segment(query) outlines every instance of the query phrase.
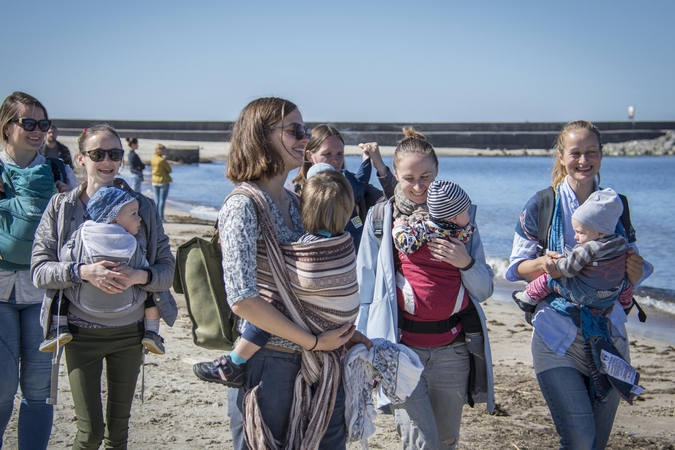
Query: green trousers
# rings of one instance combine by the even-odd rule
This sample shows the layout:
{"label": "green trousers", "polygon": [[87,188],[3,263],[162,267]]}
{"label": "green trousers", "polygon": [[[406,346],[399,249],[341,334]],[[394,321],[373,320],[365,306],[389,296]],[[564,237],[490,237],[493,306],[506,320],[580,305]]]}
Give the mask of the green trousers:
{"label": "green trousers", "polygon": [[[77,422],[77,433],[72,449],[98,449],[103,442],[105,449],[126,449],[131,408],[142,358],[143,322],[118,328],[97,329],[70,327],[74,339],[65,346],[65,352],[69,379]],[[107,385],[107,402],[104,418],[102,404],[102,383],[103,361],[105,361]]]}

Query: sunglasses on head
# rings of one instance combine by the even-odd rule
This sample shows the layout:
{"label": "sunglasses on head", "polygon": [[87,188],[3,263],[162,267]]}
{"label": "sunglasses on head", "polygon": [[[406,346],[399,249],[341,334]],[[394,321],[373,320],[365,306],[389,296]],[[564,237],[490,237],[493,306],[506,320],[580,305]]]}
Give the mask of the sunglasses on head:
{"label": "sunglasses on head", "polygon": [[85,152],[93,162],[100,162],[104,160],[106,153],[110,160],[116,162],[122,160],[124,155],[124,150],[120,149],[111,149],[107,150],[101,149],[96,149]]}
{"label": "sunglasses on head", "polygon": [[290,124],[292,125],[273,127],[275,129],[279,128],[286,132],[294,134],[295,140],[302,140],[305,136],[311,139],[312,129],[301,124]]}
{"label": "sunglasses on head", "polygon": [[43,132],[47,132],[51,125],[51,120],[44,119],[40,120],[37,120],[29,118],[21,118],[17,119],[14,119],[10,121],[21,124],[25,131],[34,131],[37,125],[38,129]]}

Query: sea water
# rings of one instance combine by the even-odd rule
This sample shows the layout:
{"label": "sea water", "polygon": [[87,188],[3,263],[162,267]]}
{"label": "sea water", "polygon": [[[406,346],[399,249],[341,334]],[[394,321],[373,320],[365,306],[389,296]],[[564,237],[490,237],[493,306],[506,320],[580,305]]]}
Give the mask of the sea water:
{"label": "sea water", "polygon": [[[675,272],[671,265],[675,248],[675,175],[675,157],[605,157],[602,163],[601,184],[628,196],[632,222],[637,232],[638,244],[641,255],[655,266],[654,273],[643,284],[645,301],[663,311],[675,314]],[[478,207],[477,221],[488,260],[495,270],[496,276],[502,278],[507,266],[516,222],[527,200],[539,190],[549,185],[553,159],[548,157],[440,157],[438,179],[451,180],[461,185]],[[222,161],[206,164],[173,166],[169,202],[201,218],[215,220],[218,209],[233,186],[225,177],[225,165]],[[360,163],[360,157],[346,157],[346,165],[349,170],[356,170]],[[150,183],[144,183],[144,193],[152,194]],[[380,187],[373,170],[371,184]],[[391,168],[391,157],[385,157],[385,161]]]}

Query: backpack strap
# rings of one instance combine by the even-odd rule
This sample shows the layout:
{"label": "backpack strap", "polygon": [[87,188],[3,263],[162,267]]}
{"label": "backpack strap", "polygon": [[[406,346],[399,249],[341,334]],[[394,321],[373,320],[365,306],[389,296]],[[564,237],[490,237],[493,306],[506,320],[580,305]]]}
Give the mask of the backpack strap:
{"label": "backpack strap", "polygon": [[378,201],[372,208],[372,221],[374,234],[377,239],[381,240],[383,233],[383,222],[384,218],[386,201]]}
{"label": "backpack strap", "polygon": [[47,162],[50,166],[54,177],[54,181],[61,181],[64,183],[68,183],[64,161],[62,159],[54,157],[46,157]]}
{"label": "backpack strap", "polygon": [[621,216],[620,221],[625,231],[626,235],[626,239],[628,243],[632,243],[636,241],[636,233],[633,227],[631,222],[629,206],[628,202],[627,197],[621,194],[618,194],[622,202],[623,207],[623,211]]}
{"label": "backpack strap", "polygon": [[538,220],[538,229],[537,236],[539,243],[537,247],[537,252],[539,256],[543,256],[545,254],[548,247],[548,235],[552,223],[555,200],[555,190],[550,186],[537,192]]}

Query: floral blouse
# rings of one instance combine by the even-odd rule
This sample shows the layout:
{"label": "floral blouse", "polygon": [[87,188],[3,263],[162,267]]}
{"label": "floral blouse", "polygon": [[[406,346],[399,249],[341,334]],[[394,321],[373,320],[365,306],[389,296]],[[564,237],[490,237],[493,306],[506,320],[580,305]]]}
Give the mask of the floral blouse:
{"label": "floral blouse", "polygon": [[[252,200],[244,195],[232,195],[225,202],[219,213],[218,226],[223,258],[222,262],[228,303],[232,306],[242,300],[258,296],[258,291],[256,286],[257,276],[257,264],[256,259],[257,241],[263,239],[257,219],[255,207]],[[294,201],[290,202],[290,213],[295,231],[291,230],[286,226],[281,212],[266,192],[264,194],[273,214],[280,243],[296,242],[304,233],[299,209]],[[286,347],[295,347],[295,344],[277,337],[272,337],[270,344]],[[244,331],[245,321],[240,321],[240,331]]]}

